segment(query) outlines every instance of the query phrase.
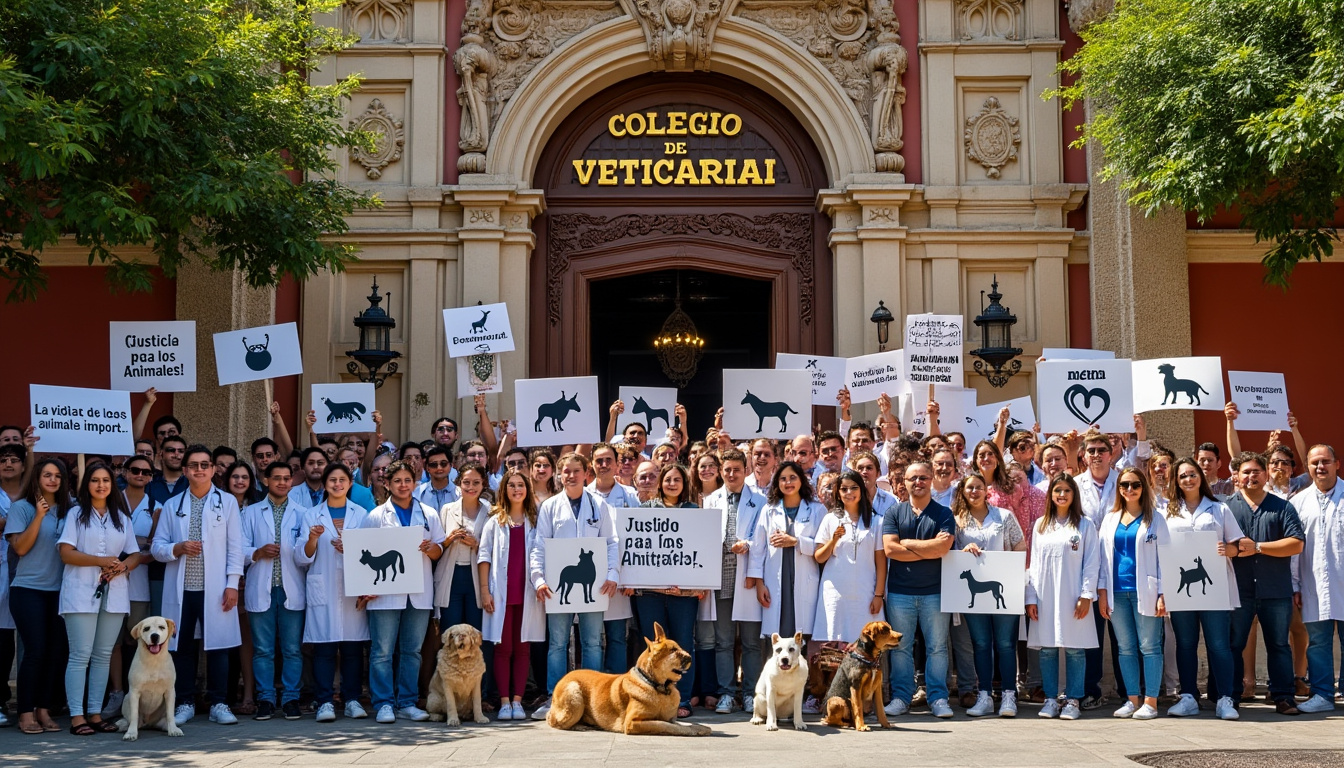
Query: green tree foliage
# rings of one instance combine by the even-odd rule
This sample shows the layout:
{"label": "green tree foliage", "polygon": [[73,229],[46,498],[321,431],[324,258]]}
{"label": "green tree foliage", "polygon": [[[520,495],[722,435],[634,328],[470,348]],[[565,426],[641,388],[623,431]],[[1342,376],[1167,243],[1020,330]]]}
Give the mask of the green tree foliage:
{"label": "green tree foliage", "polygon": [[302,278],[323,269],[340,269],[355,249],[332,238],[346,231],[345,217],[360,207],[378,205],[376,198],[333,181],[333,150],[368,143],[369,136],[346,129],[341,105],[358,86],[354,77],[325,86],[310,85],[307,75],[353,40],[339,31],[313,23],[312,14],[335,10],[335,0],[148,0],[0,0],[0,276],[12,282],[8,300],[33,300],[45,285],[39,254],[68,235],[89,252],[89,262],[105,264],[115,288],[148,289],[154,265],[118,258],[118,248],[147,245],[170,277],[187,258],[198,258],[216,270],[238,269],[252,286],[274,285],[284,274]]}
{"label": "green tree foliage", "polygon": [[1067,107],[1087,99],[1091,115],[1079,145],[1093,139],[1104,149],[1103,178],[1118,177],[1134,204],[1150,211],[1168,205],[1195,212],[1203,221],[1221,209],[1239,210],[1243,225],[1273,247],[1264,258],[1267,282],[1284,286],[1298,261],[1329,257],[1339,236],[1333,224],[1338,200],[1344,196],[1344,3],[1339,0],[1119,0],[1113,13],[1084,30],[1082,50],[1060,66],[1078,79],[1058,91]]}

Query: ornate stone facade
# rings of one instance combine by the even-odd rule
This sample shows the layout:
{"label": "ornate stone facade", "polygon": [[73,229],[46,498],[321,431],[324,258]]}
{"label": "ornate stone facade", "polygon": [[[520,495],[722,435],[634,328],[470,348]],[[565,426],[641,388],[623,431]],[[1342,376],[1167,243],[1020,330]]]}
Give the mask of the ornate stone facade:
{"label": "ornate stone facade", "polygon": [[1016,41],[1022,39],[1024,20],[1024,0],[957,0],[957,24],[960,38],[967,41],[1000,39]]}
{"label": "ornate stone facade", "polygon": [[649,48],[649,54],[655,71],[708,70],[714,32],[723,12],[723,0],[621,0],[626,12],[639,21],[644,31]]}
{"label": "ornate stone facade", "polygon": [[1020,142],[1019,119],[1010,115],[1001,107],[998,98],[988,97],[979,113],[967,119],[964,134],[964,144],[968,158],[985,168],[986,174],[991,179],[1000,179],[1002,166],[1017,160]]}
{"label": "ornate stone facade", "polygon": [[361,147],[355,147],[350,150],[350,158],[364,168],[368,179],[378,180],[387,166],[401,159],[405,142],[402,119],[388,112],[380,99],[373,99],[364,111],[348,124],[351,129],[368,132],[374,136],[374,146],[367,150]]}
{"label": "ornate stone facade", "polygon": [[395,43],[407,42],[411,36],[410,27],[412,0],[347,0],[345,5],[346,13],[345,17],[347,30],[359,36],[361,43],[370,44]]}

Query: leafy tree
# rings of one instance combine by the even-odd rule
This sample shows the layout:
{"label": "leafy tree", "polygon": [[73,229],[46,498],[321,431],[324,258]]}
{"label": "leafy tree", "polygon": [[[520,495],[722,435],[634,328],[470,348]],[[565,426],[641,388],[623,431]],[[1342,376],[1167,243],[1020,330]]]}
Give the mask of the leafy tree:
{"label": "leafy tree", "polygon": [[1337,0],[1119,0],[1113,12],[1083,31],[1084,46],[1060,68],[1078,79],[1056,92],[1068,107],[1087,99],[1091,114],[1078,145],[1093,139],[1104,149],[1103,178],[1118,177],[1133,203],[1151,212],[1163,206],[1175,206],[1207,219],[1220,210],[1236,210],[1259,241],[1274,243],[1264,259],[1267,282],[1286,287],[1294,266],[1303,259],[1329,257],[1339,236],[1334,224],[1338,200],[1344,196],[1344,4]]}
{"label": "leafy tree", "polygon": [[336,0],[169,0],[5,0],[0,3],[0,276],[12,282],[8,300],[33,300],[46,283],[39,265],[41,251],[68,235],[89,252],[89,262],[107,264],[113,288],[148,289],[154,265],[120,259],[115,251],[125,246],[150,246],[161,269],[170,276],[190,257],[219,270],[239,269],[252,287],[275,284],[284,274],[302,278],[323,269],[339,270],[355,249],[329,237],[346,232],[345,217],[361,206],[377,206],[377,198],[332,181],[333,149],[367,144],[371,137],[344,127],[342,103],[359,85],[353,76],[328,86],[310,85],[307,75],[353,40],[339,31],[313,23],[312,14],[335,10]]}

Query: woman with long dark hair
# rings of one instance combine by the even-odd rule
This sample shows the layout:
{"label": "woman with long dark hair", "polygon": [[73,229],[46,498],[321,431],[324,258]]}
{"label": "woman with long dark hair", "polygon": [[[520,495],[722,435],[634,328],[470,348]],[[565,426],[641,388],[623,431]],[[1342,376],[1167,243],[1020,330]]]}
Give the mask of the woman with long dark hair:
{"label": "woman with long dark hair", "polygon": [[703,499],[713,493],[724,484],[721,477],[721,463],[719,458],[715,453],[707,452],[701,452],[689,466],[693,467],[691,487],[695,499]]}
{"label": "woman with long dark hair", "polygon": [[852,641],[859,637],[865,624],[881,618],[884,608],[884,594],[888,561],[882,545],[881,518],[875,515],[863,477],[857,471],[847,470],[840,475],[834,490],[840,506],[831,514],[825,515],[817,530],[814,559],[825,566],[820,578],[820,588],[813,626],[813,639],[817,641]]}
{"label": "woman with long dark hair", "polygon": [[245,461],[240,460],[233,463],[216,481],[217,486],[225,492],[233,495],[240,509],[244,509],[265,499],[265,494],[259,491],[254,472],[251,466]]}
{"label": "woman with long dark hair", "polygon": [[559,493],[561,489],[556,470],[556,456],[551,449],[544,447],[531,449],[529,456],[529,464],[531,468],[531,482],[536,502],[538,506],[547,499]]}
{"label": "woman with long dark hair", "polygon": [[823,505],[815,501],[804,469],[796,461],[785,461],[778,466],[769,485],[766,501],[753,536],[747,577],[756,579],[757,598],[763,608],[761,632],[764,638],[778,632],[782,636],[790,636],[798,632],[811,636],[813,631],[819,582],[819,568],[815,558],[817,532],[827,513]]}

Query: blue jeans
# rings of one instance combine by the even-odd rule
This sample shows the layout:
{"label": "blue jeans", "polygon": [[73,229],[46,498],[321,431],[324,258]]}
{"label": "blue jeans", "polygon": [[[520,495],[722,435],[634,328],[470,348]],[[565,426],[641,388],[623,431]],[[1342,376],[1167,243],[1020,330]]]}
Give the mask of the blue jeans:
{"label": "blue jeans", "polygon": [[1241,607],[1233,609],[1231,619],[1231,649],[1234,664],[1231,697],[1239,703],[1243,692],[1244,663],[1242,654],[1247,644],[1253,621],[1258,618],[1260,623],[1260,633],[1266,647],[1266,661],[1269,678],[1269,694],[1274,701],[1292,700],[1295,688],[1292,654],[1288,638],[1293,609],[1291,597],[1256,599],[1241,595]]}
{"label": "blue jeans", "polygon": [[691,667],[677,683],[681,706],[688,706],[692,693],[695,677],[695,629],[699,599],[692,596],[673,596],[646,590],[642,594],[636,595],[633,599],[637,606],[636,611],[639,618],[641,635],[650,640],[654,638],[654,622],[661,624],[668,638],[680,645],[692,658]]}
{"label": "blue jeans", "polygon": [[303,661],[301,648],[305,611],[284,608],[285,594],[283,586],[272,586],[270,608],[263,612],[248,612],[253,645],[253,670],[257,685],[257,699],[276,704],[275,681],[275,657],[277,638],[282,658],[281,693],[280,704],[298,700]]}
{"label": "blue jeans", "polygon": [[1042,687],[1047,701],[1057,698],[1059,694],[1059,654],[1062,649],[1065,655],[1065,695],[1067,699],[1082,700],[1084,693],[1084,679],[1087,667],[1087,658],[1086,649],[1042,647],[1039,653],[1040,658]]}
{"label": "blue jeans", "polygon": [[962,620],[966,624],[974,651],[974,663],[979,691],[991,692],[994,672],[994,658],[997,653],[1000,680],[1003,690],[1015,690],[1017,667],[1016,646],[1020,616],[1015,614],[962,614]]}
{"label": "blue jeans", "polygon": [[1138,696],[1141,687],[1143,697],[1156,699],[1160,694],[1163,663],[1163,648],[1164,624],[1160,617],[1145,616],[1139,612],[1136,591],[1109,592],[1112,612],[1111,619],[1119,649],[1120,672],[1129,695]]}
{"label": "blue jeans", "polygon": [[1233,684],[1233,662],[1231,648],[1231,611],[1180,611],[1171,613],[1171,621],[1176,640],[1176,657],[1181,693],[1198,697],[1198,646],[1202,626],[1206,652],[1210,670],[1211,688],[1219,697],[1231,695]]}
{"label": "blue jeans", "polygon": [[1086,665],[1084,680],[1085,695],[1101,697],[1102,693],[1100,684],[1103,674],[1103,657],[1107,634],[1109,634],[1112,663],[1112,668],[1115,672],[1115,687],[1117,695],[1124,699],[1128,694],[1120,669],[1117,638],[1114,627],[1101,617],[1098,604],[1094,601],[1092,610],[1098,642],[1097,648],[1085,649]]}
{"label": "blue jeans", "polygon": [[[371,641],[369,672],[372,702],[375,710],[389,704],[396,709],[414,706],[417,700],[421,653],[430,618],[430,610],[407,607],[399,609],[367,611]],[[394,682],[393,661],[394,651],[398,658]]]}
{"label": "blue jeans", "polygon": [[[963,614],[960,625],[951,624],[949,628],[949,641],[951,656],[950,668],[955,671],[957,694],[963,694],[973,692],[980,689],[978,680],[981,676],[976,653],[976,647],[970,631],[969,614]],[[988,681],[986,681],[984,690],[990,690]]]}
{"label": "blue jeans", "polygon": [[622,619],[604,621],[605,649],[603,670],[610,674],[625,674],[629,669],[627,643],[627,619]]}
{"label": "blue jeans", "polygon": [[[98,613],[68,613],[64,615],[69,645],[69,654],[65,674],[65,689],[71,716],[83,716],[87,713],[96,715],[101,711],[108,678],[112,651],[126,617],[125,613],[111,613],[100,609]],[[87,676],[87,708],[85,684]],[[105,598],[100,605],[106,606]]]}
{"label": "blue jeans", "polygon": [[477,597],[471,574],[472,566],[446,564],[441,567],[451,567],[455,569],[451,586],[448,605],[439,609],[439,631],[444,631],[457,624],[466,623],[479,630],[482,628],[483,611],[477,604]]}
{"label": "blue jeans", "polygon": [[362,691],[363,653],[363,644],[360,640],[339,642],[315,643],[313,647],[314,653],[312,662],[314,699],[317,705],[333,703],[334,684],[337,667],[337,654],[339,650],[341,679],[340,689],[342,701],[347,704],[358,699]]}
{"label": "blue jeans", "polygon": [[[1307,651],[1308,675],[1312,693],[1332,702],[1334,695],[1335,677],[1333,649],[1334,641],[1337,631],[1341,638],[1341,646],[1344,647],[1344,621],[1334,620],[1324,620],[1305,624],[1309,640]],[[1344,673],[1339,676],[1344,679]]]}
{"label": "blue jeans", "polygon": [[602,641],[603,615],[597,612],[587,613],[557,613],[547,614],[547,633],[548,641],[546,671],[546,689],[548,697],[553,691],[555,686],[568,671],[568,653],[571,628],[577,614],[578,619],[581,651],[581,666],[586,669],[600,671],[602,667],[603,646]]}
{"label": "blue jeans", "polygon": [[884,612],[891,627],[902,635],[899,645],[892,653],[892,696],[908,704],[912,700],[915,689],[915,677],[913,647],[916,630],[922,631],[925,649],[925,680],[927,697],[930,702],[948,698],[947,684],[949,633],[949,616],[942,613],[940,595],[911,595],[887,593]]}

